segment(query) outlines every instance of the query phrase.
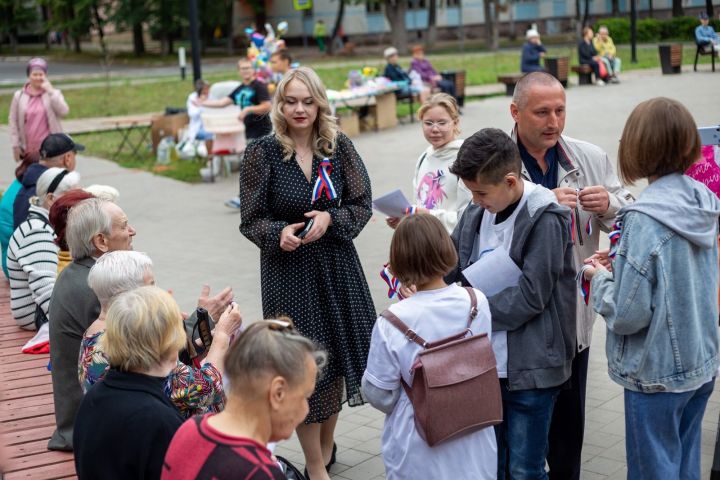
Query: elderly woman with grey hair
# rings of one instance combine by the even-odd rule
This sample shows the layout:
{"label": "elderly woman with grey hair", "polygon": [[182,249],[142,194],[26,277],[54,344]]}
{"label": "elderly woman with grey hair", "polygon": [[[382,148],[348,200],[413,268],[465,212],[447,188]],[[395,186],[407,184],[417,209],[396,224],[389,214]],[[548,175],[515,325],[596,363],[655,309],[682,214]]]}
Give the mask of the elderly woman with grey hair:
{"label": "elderly woman with grey hair", "polygon": [[[114,251],[101,256],[90,270],[88,282],[100,301],[101,311],[97,320],[91,324],[82,339],[78,364],[78,372],[80,383],[85,393],[98,381],[105,376],[109,368],[104,335],[106,326],[105,316],[113,301],[119,294],[141,286],[154,284],[154,275],[150,258],[144,253],[132,251]],[[224,393],[222,379],[222,363],[229,346],[231,337],[239,327],[242,320],[237,305],[233,302],[221,316],[213,333],[213,342],[200,368],[191,367],[179,361],[166,380],[165,392],[172,402],[185,417],[203,413],[221,411],[224,405]]]}
{"label": "elderly woman with grey hair", "polygon": [[80,179],[80,174],[59,168],[49,168],[38,178],[36,194],[31,203],[28,218],[18,226],[10,239],[7,254],[7,262],[11,292],[11,313],[20,328],[31,330],[39,329],[47,319],[50,301],[56,278],[58,259],[58,248],[55,242],[55,232],[48,219],[48,212],[53,203],[67,191],[78,186]]}

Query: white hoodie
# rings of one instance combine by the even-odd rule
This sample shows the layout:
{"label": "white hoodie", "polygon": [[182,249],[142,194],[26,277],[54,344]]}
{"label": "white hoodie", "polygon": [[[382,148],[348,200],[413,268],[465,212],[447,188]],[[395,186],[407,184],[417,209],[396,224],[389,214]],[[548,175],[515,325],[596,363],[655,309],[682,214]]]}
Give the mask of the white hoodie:
{"label": "white hoodie", "polygon": [[413,183],[414,201],[416,206],[425,208],[442,222],[448,232],[452,233],[465,208],[470,202],[472,197],[471,193],[457,177],[449,172],[450,167],[456,159],[458,151],[463,142],[463,139],[455,139],[437,150],[431,145],[422,153],[417,161]]}

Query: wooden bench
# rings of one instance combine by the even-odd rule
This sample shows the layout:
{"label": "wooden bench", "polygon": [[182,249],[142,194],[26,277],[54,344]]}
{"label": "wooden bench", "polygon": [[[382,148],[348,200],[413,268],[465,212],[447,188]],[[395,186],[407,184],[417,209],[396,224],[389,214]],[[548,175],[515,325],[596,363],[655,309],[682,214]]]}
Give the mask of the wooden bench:
{"label": "wooden bench", "polygon": [[578,65],[571,68],[572,71],[578,74],[579,85],[590,85],[593,83],[592,80],[593,71],[591,65],[582,64],[584,65]]}
{"label": "wooden bench", "polygon": [[523,73],[514,73],[516,74],[500,75],[497,76],[498,82],[505,84],[506,92],[506,96],[511,96],[514,94],[514,90],[517,83],[525,74]]}
{"label": "wooden bench", "polygon": [[569,57],[545,57],[544,62],[546,71],[558,79],[564,87],[567,87],[569,68]]}
{"label": "wooden bench", "polygon": [[461,70],[451,71],[447,71],[442,71],[441,75],[443,79],[451,81],[454,83],[455,91],[455,97],[460,108],[464,106],[465,96],[466,70]]}
{"label": "wooden bench", "polygon": [[21,330],[11,317],[9,303],[10,294],[8,285],[5,281],[0,287],[0,361],[3,366],[3,381],[0,402],[0,426],[5,444],[5,452],[8,458],[4,471],[4,479],[9,480],[28,478],[40,480],[75,478],[75,467],[72,453],[47,450],[48,440],[55,429],[54,406],[50,373],[47,369],[49,354],[31,355],[21,353],[22,346],[33,336],[35,332]]}

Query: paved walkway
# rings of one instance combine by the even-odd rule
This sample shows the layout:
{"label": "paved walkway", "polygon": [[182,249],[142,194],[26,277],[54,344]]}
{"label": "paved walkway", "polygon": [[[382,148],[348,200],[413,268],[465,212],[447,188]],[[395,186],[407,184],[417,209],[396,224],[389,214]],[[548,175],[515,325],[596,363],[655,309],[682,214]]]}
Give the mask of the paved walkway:
{"label": "paved walkway", "polygon": [[[108,183],[121,191],[120,202],[138,233],[134,243],[136,250],[148,252],[155,262],[158,285],[171,289],[184,309],[191,310],[203,282],[209,282],[215,289],[231,284],[247,322],[261,317],[258,249],[238,233],[239,214],[222,206],[223,201],[236,193],[237,177],[222,179],[216,184],[188,185],[140,171],[123,169],[106,160],[82,157],[77,165],[85,183]],[[591,141],[605,149],[614,161],[623,124],[635,104],[642,100],[661,95],[677,98],[690,108],[700,126],[718,123],[720,100],[707,92],[715,92],[720,75],[705,68],[700,72],[686,71],[678,76],[660,76],[657,70],[628,73],[621,84],[603,87],[577,87],[568,90],[568,118],[565,132],[569,135]],[[610,381],[606,372],[603,321],[596,322],[589,374],[586,438],[584,452],[583,479],[617,479],[625,477],[622,390]],[[426,146],[417,123],[378,133],[361,135],[353,141],[367,166],[376,196],[401,186],[408,196],[415,159]],[[338,463],[332,469],[335,478],[365,480],[383,477],[380,443],[383,416],[368,406],[343,411],[338,427]],[[386,260],[391,233],[381,216],[375,215],[356,242],[378,312],[387,306],[386,290],[378,276],[379,269]],[[508,130],[512,127],[508,97],[494,97],[483,101],[470,103],[465,108],[462,125],[465,136],[485,126]],[[703,433],[703,459],[704,479],[709,471],[720,405],[720,396],[714,395],[705,417]],[[12,177],[13,165],[8,147],[0,150],[0,188],[6,187]],[[295,439],[278,446],[278,452],[301,463],[303,459]],[[8,145],[7,133],[0,129],[0,145]],[[637,193],[642,185],[633,187]]]}

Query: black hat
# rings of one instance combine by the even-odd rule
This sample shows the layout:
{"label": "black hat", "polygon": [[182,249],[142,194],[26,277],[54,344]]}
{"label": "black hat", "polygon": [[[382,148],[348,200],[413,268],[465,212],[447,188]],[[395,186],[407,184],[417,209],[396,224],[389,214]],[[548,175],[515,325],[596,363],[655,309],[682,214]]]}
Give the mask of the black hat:
{"label": "black hat", "polygon": [[49,134],[41,143],[40,154],[42,159],[47,159],[59,156],[71,151],[82,151],[86,149],[83,145],[75,143],[69,135],[63,133]]}
{"label": "black hat", "polygon": [[702,12],[699,14],[699,18],[702,20],[709,20],[709,17],[707,13],[706,12]]}

